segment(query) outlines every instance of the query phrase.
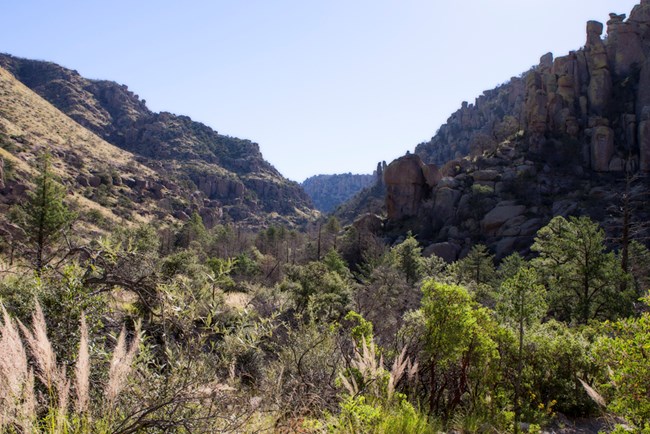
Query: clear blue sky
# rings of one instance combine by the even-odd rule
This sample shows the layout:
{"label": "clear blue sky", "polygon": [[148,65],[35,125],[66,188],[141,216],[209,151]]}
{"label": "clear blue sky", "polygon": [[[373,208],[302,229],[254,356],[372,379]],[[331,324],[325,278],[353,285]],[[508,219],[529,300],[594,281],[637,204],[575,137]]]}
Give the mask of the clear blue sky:
{"label": "clear blue sky", "polygon": [[86,77],[108,79],[123,83],[146,100],[152,110],[185,114],[223,133],[259,142],[263,155],[288,178],[300,181],[315,173],[371,173],[379,160],[391,160],[429,139],[464,99],[471,102],[484,90],[490,89],[536,64],[540,56],[549,51],[560,56],[585,44],[585,22],[592,18],[606,23],[609,12],[629,13],[636,0],[469,0],[461,1],[405,0],[189,0],[181,1],[1,0],[0,51],[18,56],[52,61],[77,70]]}

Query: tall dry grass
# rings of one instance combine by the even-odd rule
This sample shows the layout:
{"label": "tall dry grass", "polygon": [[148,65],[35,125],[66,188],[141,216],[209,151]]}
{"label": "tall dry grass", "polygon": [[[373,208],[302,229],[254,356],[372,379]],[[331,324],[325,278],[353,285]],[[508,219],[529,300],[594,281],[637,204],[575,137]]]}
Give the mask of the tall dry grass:
{"label": "tall dry grass", "polygon": [[137,353],[140,341],[140,335],[141,323],[137,322],[135,332],[134,339],[129,348],[126,343],[126,331],[124,326],[118,338],[117,345],[113,353],[110,365],[109,374],[109,379],[104,392],[108,406],[112,408],[114,406],[115,400],[125,386],[127,381],[128,376],[132,368],[133,361]]}
{"label": "tall dry grass", "polygon": [[[91,363],[90,358],[88,328],[83,314],[80,323],[80,345],[73,379],[68,378],[65,367],[58,365],[56,355],[48,338],[45,317],[40,305],[37,301],[30,329],[18,321],[13,320],[2,304],[2,323],[0,327],[0,432],[38,432],[42,426],[48,432],[58,433],[77,432],[96,432],[91,423],[91,414],[97,415],[102,421],[101,426],[109,424],[118,397],[125,387],[139,348],[141,325],[137,323],[132,344],[127,346],[126,330],[123,326],[111,359],[108,381],[103,389],[104,400],[95,403],[91,402],[90,383]],[[48,394],[36,399],[35,376],[44,386]],[[75,403],[71,411],[71,391],[73,383]],[[36,374],[30,366],[30,360],[36,368]],[[21,340],[20,329],[25,337]],[[30,358],[25,348],[29,348]]]}
{"label": "tall dry grass", "polygon": [[75,409],[79,414],[83,414],[87,412],[89,408],[90,396],[90,384],[89,380],[90,372],[90,363],[89,346],[88,329],[84,314],[82,313],[80,323],[80,346],[76,365],[75,366],[75,388],[76,396]]}
{"label": "tall dry grass", "polygon": [[24,432],[31,432],[36,415],[36,401],[34,391],[34,373],[29,367],[27,355],[15,323],[10,317],[3,305],[2,310],[3,322],[0,330],[0,432],[9,427],[15,427]]}
{"label": "tall dry grass", "polygon": [[358,384],[354,375],[345,376],[342,372],[339,377],[341,384],[351,396],[356,396],[362,394],[371,395],[378,398],[390,400],[393,396],[396,386],[406,373],[408,382],[411,382],[417,374],[418,366],[418,362],[412,362],[410,358],[406,356],[406,348],[404,348],[394,362],[390,371],[386,370],[384,366],[383,355],[377,356],[377,351],[376,346],[373,341],[368,344],[363,339],[361,349],[355,348],[354,358],[350,362],[351,368],[357,372],[364,384]]}

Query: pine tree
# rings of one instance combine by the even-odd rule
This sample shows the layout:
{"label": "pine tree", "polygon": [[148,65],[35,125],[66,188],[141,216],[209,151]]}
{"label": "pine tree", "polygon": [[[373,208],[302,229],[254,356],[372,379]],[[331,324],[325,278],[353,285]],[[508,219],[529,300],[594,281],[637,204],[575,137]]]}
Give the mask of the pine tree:
{"label": "pine tree", "polygon": [[64,187],[57,182],[52,171],[51,155],[47,151],[39,158],[39,174],[35,181],[35,189],[28,196],[27,201],[20,206],[16,222],[25,232],[29,252],[33,257],[33,264],[38,276],[53,258],[52,249],[59,240],[66,229],[70,227],[74,219],[74,213],[70,211],[64,202],[66,193]]}
{"label": "pine tree", "polygon": [[613,318],[619,315],[628,315],[631,308],[631,298],[629,293],[620,291],[621,283],[626,276],[621,269],[620,264],[614,254],[606,251],[604,243],[605,237],[602,229],[587,217],[570,217],[568,220],[560,216],[552,219],[548,225],[538,231],[536,239],[531,249],[540,255],[532,262],[550,291],[552,309],[561,319],[570,320],[585,324],[592,318]]}
{"label": "pine tree", "polygon": [[521,267],[514,275],[508,278],[501,284],[497,309],[505,320],[516,328],[518,337],[517,371],[515,381],[515,433],[518,432],[521,413],[521,382],[524,358],[523,354],[525,329],[534,323],[540,321],[546,311],[546,292],[544,286],[538,283],[538,276],[533,268]]}

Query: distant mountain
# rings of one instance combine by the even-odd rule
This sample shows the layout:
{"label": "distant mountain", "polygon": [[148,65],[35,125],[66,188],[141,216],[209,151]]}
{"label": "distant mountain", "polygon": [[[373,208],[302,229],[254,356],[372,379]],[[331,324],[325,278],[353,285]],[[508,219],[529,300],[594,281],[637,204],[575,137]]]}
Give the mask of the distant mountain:
{"label": "distant mountain", "polygon": [[[551,52],[542,56],[539,65],[492,90],[486,91],[471,104],[463,102],[429,142],[419,144],[414,151],[392,162],[384,170],[384,237],[397,239],[411,230],[427,248],[427,253],[438,253],[450,260],[463,256],[474,243],[485,243],[499,258],[513,252],[527,253],[537,231],[556,215],[587,215],[601,224],[610,240],[624,243],[631,238],[647,240],[650,233],[650,209],[647,205],[650,174],[650,0],[643,0],[628,16],[611,14],[607,24],[607,36],[603,38],[604,25],[595,21],[587,22],[585,47],[555,59]],[[365,204],[355,212],[360,215],[373,201],[376,189],[365,192],[369,199],[355,198],[355,203]]]}
{"label": "distant mountain", "polygon": [[[157,195],[162,202],[170,198],[168,192],[175,192],[185,200],[172,201],[171,214],[183,219],[194,210],[200,210],[207,225],[231,221],[254,225],[265,225],[269,223],[296,224],[307,221],[315,215],[309,198],[297,183],[288,180],[263,158],[256,143],[219,134],[206,125],[192,121],[189,117],[165,113],[154,113],[147,108],[145,102],[122,85],[109,81],[85,79],[74,71],[49,62],[22,59],[0,53],[0,67],[7,71],[82,127],[107,142],[130,153],[133,159],[149,170],[134,173],[135,183],[159,183]],[[5,109],[11,109],[14,101],[3,98],[0,102]],[[120,172],[110,159],[105,159],[103,164]],[[36,126],[40,119],[33,119]]]}
{"label": "distant mountain", "polygon": [[347,201],[363,189],[372,185],[376,180],[377,174],[369,175],[345,173],[347,174],[321,175],[317,175],[306,179],[301,185],[312,200],[316,208],[325,213],[329,213],[336,209],[339,205]]}

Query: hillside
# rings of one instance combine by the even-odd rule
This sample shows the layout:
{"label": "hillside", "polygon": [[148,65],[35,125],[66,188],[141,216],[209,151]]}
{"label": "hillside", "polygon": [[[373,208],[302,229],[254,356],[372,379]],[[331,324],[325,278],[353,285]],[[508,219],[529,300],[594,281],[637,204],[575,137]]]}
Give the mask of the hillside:
{"label": "hillside", "polygon": [[601,37],[605,26],[595,20],[587,23],[587,41],[583,48],[555,58],[551,52],[542,56],[539,65],[478,97],[473,104],[464,102],[429,142],[418,144],[415,151],[389,164],[384,173],[386,193],[383,211],[386,217],[386,235],[397,238],[411,229],[432,253],[437,253],[449,260],[464,256],[474,242],[485,243],[500,258],[516,250],[526,255],[536,232],[554,216],[586,215],[599,222],[606,230],[610,240],[617,240],[630,231],[639,239],[647,238],[650,214],[646,205],[650,165],[650,2],[644,1],[635,7],[630,16],[610,14],[606,38]]}
{"label": "hillside", "polygon": [[[108,81],[85,79],[76,72],[52,63],[17,58],[9,55],[0,55],[0,65],[31,89],[79,124],[109,143],[131,153],[167,183],[165,189],[182,191],[182,196],[189,198],[195,195],[200,208],[212,209],[203,213],[206,224],[212,225],[218,222],[237,221],[252,225],[263,225],[273,221],[280,223],[293,224],[307,221],[313,214],[311,201],[297,184],[286,179],[262,157],[258,145],[252,142],[222,135],[208,127],[189,118],[168,113],[153,113],[146,107],[145,102],[123,85]],[[178,206],[172,210],[182,218],[192,211],[192,207]]]}
{"label": "hillside", "polygon": [[168,219],[170,203],[181,200],[176,193],[171,192],[165,201],[157,200],[157,194],[167,190],[162,179],[151,169],[138,161],[133,154],[115,147],[79,125],[26,87],[5,70],[0,68],[0,163],[0,202],[3,216],[7,214],[9,206],[22,199],[26,190],[31,189],[31,181],[35,175],[35,163],[37,156],[47,148],[52,153],[54,170],[67,189],[71,200],[77,202],[84,215],[93,214],[93,218],[85,219],[91,227],[104,221],[116,223],[125,221],[144,222],[153,218]]}
{"label": "hillside", "polygon": [[354,174],[349,173],[345,174],[323,175],[316,175],[308,178],[300,184],[313,202],[315,207],[322,212],[329,213],[348,200],[365,188],[371,186],[377,178],[377,174],[368,175]]}

